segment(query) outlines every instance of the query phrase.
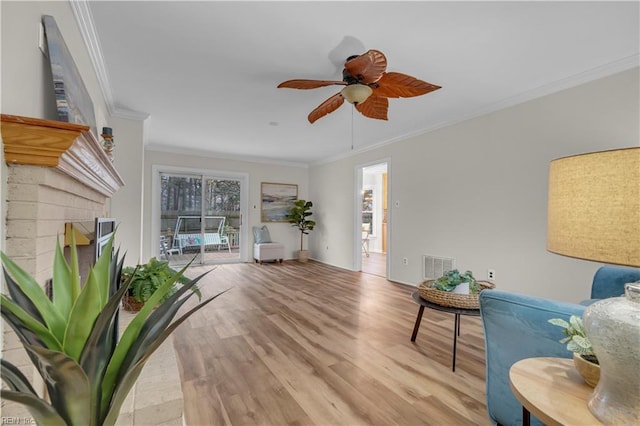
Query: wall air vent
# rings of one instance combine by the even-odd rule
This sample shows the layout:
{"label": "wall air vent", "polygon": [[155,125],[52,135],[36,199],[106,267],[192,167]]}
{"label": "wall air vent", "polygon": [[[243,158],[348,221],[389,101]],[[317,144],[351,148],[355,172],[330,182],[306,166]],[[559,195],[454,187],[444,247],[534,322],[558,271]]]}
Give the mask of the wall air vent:
{"label": "wall air vent", "polygon": [[436,279],[444,275],[445,272],[449,271],[454,269],[455,265],[455,259],[451,258],[439,257],[427,255],[423,255],[423,279],[427,280]]}

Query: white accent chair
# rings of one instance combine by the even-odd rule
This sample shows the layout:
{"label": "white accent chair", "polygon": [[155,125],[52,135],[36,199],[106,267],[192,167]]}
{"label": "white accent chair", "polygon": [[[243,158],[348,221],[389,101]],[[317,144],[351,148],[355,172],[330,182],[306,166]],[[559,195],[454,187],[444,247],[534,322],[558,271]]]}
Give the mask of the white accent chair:
{"label": "white accent chair", "polygon": [[282,264],[284,257],[284,244],[276,242],[272,242],[269,232],[265,224],[261,227],[253,227],[254,240],[253,255],[255,262],[261,264],[265,261],[276,261]]}
{"label": "white accent chair", "polygon": [[277,261],[282,264],[284,256],[284,245],[281,243],[276,243],[272,242],[270,243],[254,243],[253,255],[255,262],[261,264],[265,261]]}

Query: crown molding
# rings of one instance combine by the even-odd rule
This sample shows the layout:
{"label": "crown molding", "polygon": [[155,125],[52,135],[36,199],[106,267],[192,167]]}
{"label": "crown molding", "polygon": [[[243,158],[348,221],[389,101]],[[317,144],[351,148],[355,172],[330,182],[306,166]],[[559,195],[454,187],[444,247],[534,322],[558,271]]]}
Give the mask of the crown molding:
{"label": "crown molding", "polygon": [[466,115],[459,116],[447,121],[437,123],[427,128],[420,129],[416,131],[403,134],[387,140],[361,148],[341,153],[316,161],[308,163],[312,166],[318,166],[351,157],[395,143],[435,131],[439,129],[451,126],[505,109],[577,86],[635,68],[640,67],[640,54],[635,54],[630,56],[605,64],[583,72],[521,93],[515,96],[495,102]]}
{"label": "crown molding", "polygon": [[301,168],[307,168],[310,166],[307,163],[301,162],[282,160],[277,160],[246,155],[238,155],[195,149],[185,148],[160,144],[154,144],[152,143],[145,146],[145,150],[149,151],[170,153],[188,156],[204,157],[234,161],[281,166]]}
{"label": "crown molding", "polygon": [[108,74],[105,64],[99,41],[95,30],[95,26],[89,6],[88,0],[74,0],[69,2],[90,58],[109,113],[111,116],[128,119],[137,120],[145,120],[150,114],[142,112],[116,107]]}
{"label": "crown molding", "polygon": [[126,109],[116,107],[110,114],[114,117],[122,118],[126,119],[143,121],[150,117],[150,114],[142,112]]}

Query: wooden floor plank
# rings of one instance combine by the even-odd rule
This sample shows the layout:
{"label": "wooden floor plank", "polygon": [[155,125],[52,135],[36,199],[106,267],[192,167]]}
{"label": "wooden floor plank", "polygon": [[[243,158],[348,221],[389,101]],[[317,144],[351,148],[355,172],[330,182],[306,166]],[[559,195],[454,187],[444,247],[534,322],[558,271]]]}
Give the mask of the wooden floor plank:
{"label": "wooden floor plank", "polygon": [[362,407],[370,412],[371,417],[374,417],[372,424],[378,424],[389,425],[393,424],[404,425],[412,425],[424,423],[424,417],[422,413],[414,407],[411,403],[392,392],[390,388],[374,378],[367,370],[364,370],[346,361],[343,361],[330,367],[335,371],[346,381],[351,385],[350,393],[354,395],[360,395],[359,399],[354,398],[354,404]]}
{"label": "wooden floor plank", "polygon": [[[229,288],[228,292],[191,317],[176,332],[173,341],[177,356],[183,388],[186,425],[347,425],[490,424],[486,414],[484,388],[484,342],[479,318],[463,317],[455,373],[451,371],[453,315],[426,309],[416,343],[410,338],[418,308],[411,298],[412,288],[392,283],[382,277],[344,270],[315,262],[301,263],[289,261],[282,264],[229,264],[219,266],[201,281],[200,288],[205,297]],[[193,277],[205,271],[208,267],[193,267],[186,274]]]}

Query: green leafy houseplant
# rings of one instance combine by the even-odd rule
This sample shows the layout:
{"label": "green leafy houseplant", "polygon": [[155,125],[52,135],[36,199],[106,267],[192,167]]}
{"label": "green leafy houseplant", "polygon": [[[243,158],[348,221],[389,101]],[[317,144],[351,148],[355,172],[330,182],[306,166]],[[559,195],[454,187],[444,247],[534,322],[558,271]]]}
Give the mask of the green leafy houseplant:
{"label": "green leafy houseplant", "polygon": [[435,289],[443,291],[452,292],[460,283],[469,283],[470,294],[479,294],[481,287],[474,278],[471,271],[467,271],[461,274],[456,268],[452,270],[447,272],[441,277],[435,280],[432,285]]}
{"label": "green leafy houseplant", "polygon": [[193,294],[190,290],[206,273],[183,285],[168,299],[161,301],[187,267],[163,283],[117,339],[117,314],[121,298],[129,288],[131,279],[120,285],[123,261],[111,255],[112,239],[106,247],[104,253],[90,270],[83,287],[79,280],[77,251],[73,241],[69,264],[57,244],[53,267],[53,298],[49,298],[35,280],[4,254],[0,252],[8,295],[1,294],[1,316],[15,331],[32,362],[44,380],[49,399],[40,396],[19,369],[5,359],[1,360],[2,379],[7,386],[1,390],[0,397],[25,405],[38,425],[114,425],[125,398],[136,381],[149,357],[176,328],[191,315],[218,297],[221,293],[206,299],[176,318],[178,311]]}
{"label": "green leafy houseplant", "polygon": [[561,327],[565,337],[558,342],[563,343],[567,343],[567,350],[580,355],[585,359],[593,363],[598,364],[597,358],[594,352],[590,341],[586,335],[585,332],[581,316],[571,315],[568,322],[559,318],[549,319],[548,322],[554,325]]}
{"label": "green leafy houseplant", "polygon": [[303,236],[313,230],[316,224],[316,222],[308,218],[313,214],[310,210],[313,205],[312,201],[308,201],[301,199],[295,201],[294,205],[290,209],[289,213],[286,217],[289,223],[298,228],[301,232],[300,239],[300,250],[303,251]]}
{"label": "green leafy houseplant", "polygon": [[[168,262],[159,260],[153,257],[145,264],[139,265],[135,267],[131,266],[123,268],[122,273],[122,281],[130,280],[130,287],[128,293],[136,302],[143,303],[147,301],[165,282],[178,273],[170,267]],[[177,291],[178,286],[174,284],[169,289],[159,302],[165,301]],[[182,275],[177,277],[176,282],[183,285],[189,283],[190,279]],[[191,288],[200,298],[201,295],[196,285]]]}

